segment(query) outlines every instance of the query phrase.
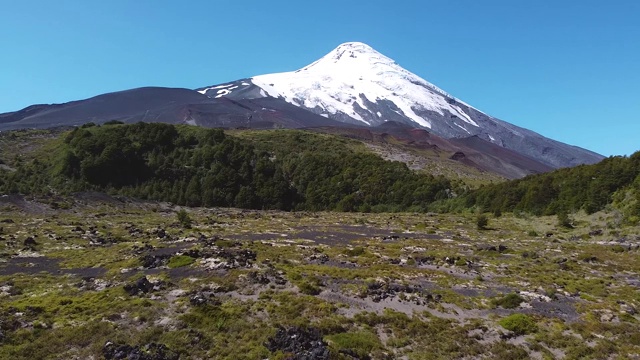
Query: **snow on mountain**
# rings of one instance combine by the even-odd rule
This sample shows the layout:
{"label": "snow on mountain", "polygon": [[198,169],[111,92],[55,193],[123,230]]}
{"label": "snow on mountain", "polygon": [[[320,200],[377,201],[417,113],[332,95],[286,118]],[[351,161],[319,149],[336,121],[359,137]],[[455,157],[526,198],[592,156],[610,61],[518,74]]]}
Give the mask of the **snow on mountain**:
{"label": "snow on mountain", "polygon": [[[452,97],[432,84],[399,66],[396,62],[363,43],[353,42],[341,45],[319,60],[297,71],[257,76],[252,78],[253,83],[262,88],[271,96],[284,98],[288,102],[301,105],[318,113],[333,116],[343,114],[369,125],[376,125],[389,120],[384,118],[382,112],[371,109],[371,104],[386,103],[391,102],[398,107],[392,111],[411,120],[424,128],[432,128],[432,122],[418,112],[432,111],[442,115],[446,113],[459,115],[461,120],[472,126],[479,127],[474,121],[455,104],[450,103]],[[466,125],[458,124],[462,129],[466,129]]]}
{"label": "snow on mountain", "polygon": [[262,75],[225,84],[199,89],[199,92],[213,98],[228,98],[234,100],[270,97],[277,98],[330,119],[361,126],[376,126],[389,122],[397,122],[425,129],[443,138],[462,138],[474,136],[540,161],[555,168],[572,166],[600,161],[603,157],[595,153],[546,138],[534,132],[492,117],[455,98],[434,85],[398,65],[395,61],[363,43],[350,42],[343,44],[313,63],[296,71]]}

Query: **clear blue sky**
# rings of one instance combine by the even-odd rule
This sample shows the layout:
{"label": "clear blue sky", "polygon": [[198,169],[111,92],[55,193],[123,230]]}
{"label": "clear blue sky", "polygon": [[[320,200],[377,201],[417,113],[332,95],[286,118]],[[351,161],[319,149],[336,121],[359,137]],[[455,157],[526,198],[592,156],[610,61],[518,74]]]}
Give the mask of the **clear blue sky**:
{"label": "clear blue sky", "polygon": [[265,73],[295,70],[319,58],[344,41],[362,41],[395,60],[401,65],[462,100],[494,116],[558,140],[590,149],[605,155],[630,154],[640,148],[640,0],[523,1],[504,0],[338,1],[298,1],[210,0],[206,1],[122,0],[97,1],[85,0],[4,1],[0,15],[0,112],[13,111],[35,103],[57,103],[90,97],[102,93],[149,85],[195,88]]}

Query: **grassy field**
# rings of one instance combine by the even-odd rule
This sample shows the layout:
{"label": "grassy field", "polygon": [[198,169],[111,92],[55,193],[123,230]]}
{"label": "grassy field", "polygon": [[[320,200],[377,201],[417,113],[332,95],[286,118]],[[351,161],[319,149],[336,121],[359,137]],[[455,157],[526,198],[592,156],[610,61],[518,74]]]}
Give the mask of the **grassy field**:
{"label": "grassy field", "polygon": [[623,227],[614,211],[572,215],[573,228],[559,226],[557,217],[533,217],[522,214],[505,214],[498,218],[489,216],[486,228],[478,230],[476,214],[449,215],[404,213],[384,214],[287,212],[211,208],[181,208],[165,203],[145,203],[93,193],[82,193],[64,199],[64,209],[53,209],[49,200],[4,196],[0,200],[0,359],[86,359],[117,358],[118,354],[138,354],[141,359],[283,359],[316,351],[316,358],[354,359],[527,359],[631,359],[640,357],[640,324],[636,310],[640,305],[638,247],[640,236],[637,227]]}

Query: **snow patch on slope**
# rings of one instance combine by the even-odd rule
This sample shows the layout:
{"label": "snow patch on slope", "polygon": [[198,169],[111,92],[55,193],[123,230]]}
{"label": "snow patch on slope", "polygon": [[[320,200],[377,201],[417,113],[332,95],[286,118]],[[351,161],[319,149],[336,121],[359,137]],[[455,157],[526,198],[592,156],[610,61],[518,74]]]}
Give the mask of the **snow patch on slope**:
{"label": "snow patch on slope", "polygon": [[199,93],[204,94],[210,90],[222,89],[226,88],[231,87],[234,85],[232,84],[223,84],[225,85],[220,85],[203,89],[198,91]]}
{"label": "snow patch on slope", "polygon": [[472,134],[464,127],[456,123],[453,124],[455,125],[470,135]]}
{"label": "snow patch on slope", "polygon": [[[228,95],[232,93],[232,91],[237,89],[241,86],[233,83],[231,84],[224,84],[206,88],[198,91],[200,93],[208,96],[214,98],[220,98]],[[241,85],[244,87],[242,88],[252,85],[246,82],[242,82]]]}

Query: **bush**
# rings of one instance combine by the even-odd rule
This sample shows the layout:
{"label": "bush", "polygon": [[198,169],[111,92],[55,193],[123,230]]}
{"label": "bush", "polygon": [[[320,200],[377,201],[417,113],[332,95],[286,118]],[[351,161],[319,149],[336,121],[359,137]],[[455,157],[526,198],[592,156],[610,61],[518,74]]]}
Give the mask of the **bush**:
{"label": "bush", "polygon": [[304,281],[300,283],[299,282],[298,287],[301,293],[308,295],[316,295],[320,294],[321,290],[319,286],[308,281]]}
{"label": "bush", "polygon": [[499,321],[499,325],[508,330],[513,332],[518,335],[523,335],[535,332],[537,331],[537,326],[534,320],[530,317],[524,314],[513,314],[504,318]]}
{"label": "bush", "polygon": [[573,219],[570,218],[566,212],[561,212],[557,214],[558,223],[558,227],[559,226],[566,228],[573,228]]}
{"label": "bush", "polygon": [[615,245],[611,247],[612,251],[616,253],[622,253],[626,251],[625,247],[624,247],[620,245]]}
{"label": "bush", "polygon": [[497,306],[507,309],[513,309],[519,307],[521,303],[525,301],[522,297],[517,294],[513,293],[511,293],[499,299],[494,299],[492,302],[494,306],[499,307]]}
{"label": "bush", "polygon": [[347,249],[343,252],[347,255],[353,257],[360,256],[364,254],[365,253],[365,249],[362,247],[357,246],[359,247],[355,247],[352,249]]}
{"label": "bush", "polygon": [[177,217],[180,224],[185,228],[191,228],[191,225],[192,221],[188,213],[183,209],[182,209],[177,213]]}
{"label": "bush", "polygon": [[486,230],[488,223],[488,218],[487,216],[483,214],[479,214],[476,219],[476,222],[478,230]]}
{"label": "bush", "polygon": [[464,259],[460,259],[455,262],[455,266],[462,267],[462,266],[466,266],[467,265],[467,261]]}
{"label": "bush", "polygon": [[117,120],[111,120],[106,122],[102,125],[110,126],[108,125],[119,125],[124,124],[124,122]]}

